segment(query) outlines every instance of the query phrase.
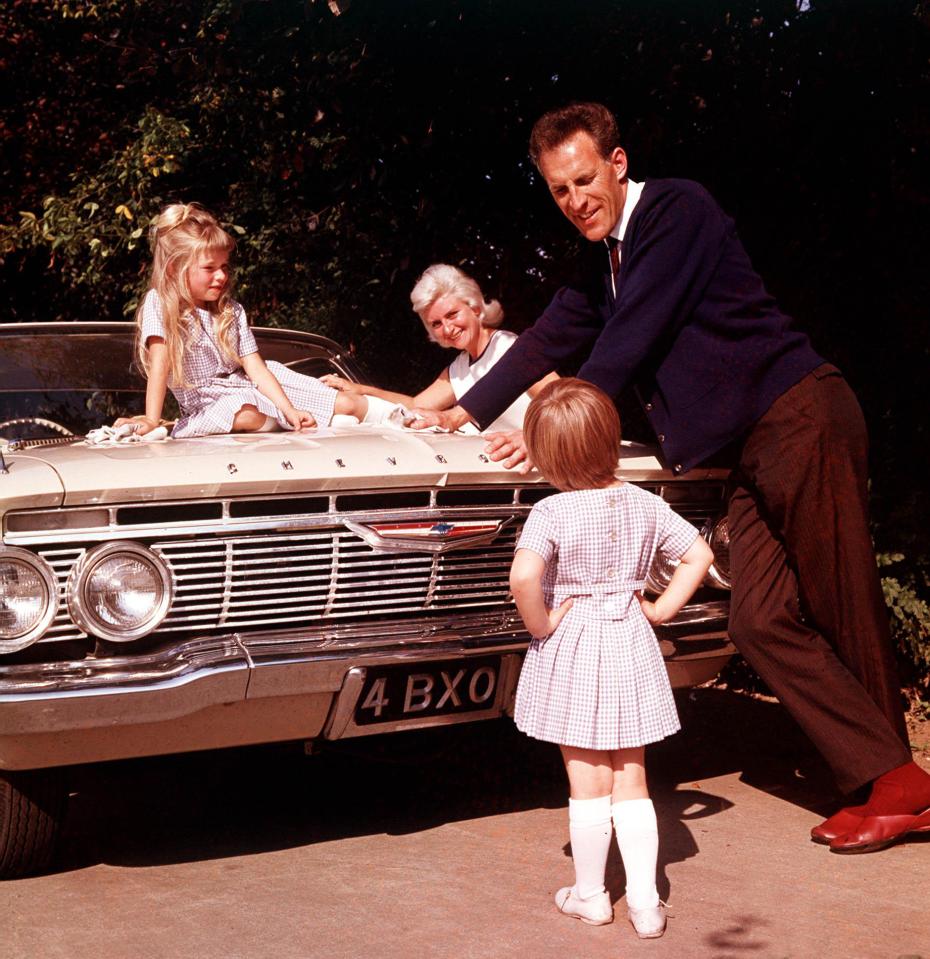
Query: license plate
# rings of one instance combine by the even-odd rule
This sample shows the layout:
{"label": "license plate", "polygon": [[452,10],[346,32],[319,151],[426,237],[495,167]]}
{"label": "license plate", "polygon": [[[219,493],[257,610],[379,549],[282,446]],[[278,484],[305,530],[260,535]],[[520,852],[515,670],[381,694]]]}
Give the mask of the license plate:
{"label": "license plate", "polygon": [[490,657],[423,664],[398,665],[369,668],[355,709],[354,722],[360,726],[462,714],[492,709],[496,703],[501,671],[501,657]]}

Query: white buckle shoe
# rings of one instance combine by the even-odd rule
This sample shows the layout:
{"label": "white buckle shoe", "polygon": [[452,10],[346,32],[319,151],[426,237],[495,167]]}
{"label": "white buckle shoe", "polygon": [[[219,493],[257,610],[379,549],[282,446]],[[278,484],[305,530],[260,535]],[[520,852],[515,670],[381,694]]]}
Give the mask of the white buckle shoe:
{"label": "white buckle shoe", "polygon": [[586,923],[596,925],[604,925],[613,921],[613,912],[608,893],[604,891],[587,899],[581,899],[576,894],[573,886],[560,888],[555,895],[554,900],[558,908],[563,914],[577,918]]}
{"label": "white buckle shoe", "polygon": [[646,939],[659,938],[664,934],[667,923],[667,904],[660,900],[657,906],[641,909],[628,908],[628,916],[639,938]]}

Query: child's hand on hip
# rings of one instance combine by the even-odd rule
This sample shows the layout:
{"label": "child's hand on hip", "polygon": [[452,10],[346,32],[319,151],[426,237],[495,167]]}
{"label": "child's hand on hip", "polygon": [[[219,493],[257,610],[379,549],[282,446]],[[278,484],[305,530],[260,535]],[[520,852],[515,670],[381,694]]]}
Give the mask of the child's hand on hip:
{"label": "child's hand on hip", "polygon": [[557,628],[570,609],[573,603],[573,598],[569,597],[558,607],[548,612],[549,627],[547,635],[551,635]]}
{"label": "child's hand on hip", "polygon": [[655,625],[660,625],[665,621],[654,602],[647,600],[643,597],[642,593],[637,591],[635,595],[640,605],[643,614],[650,624]]}

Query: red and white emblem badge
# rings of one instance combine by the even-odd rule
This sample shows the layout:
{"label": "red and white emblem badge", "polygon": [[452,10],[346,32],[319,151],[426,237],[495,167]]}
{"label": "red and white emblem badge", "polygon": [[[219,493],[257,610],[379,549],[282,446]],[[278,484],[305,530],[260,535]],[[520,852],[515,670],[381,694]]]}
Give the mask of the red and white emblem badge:
{"label": "red and white emblem badge", "polygon": [[501,520],[457,520],[394,522],[361,524],[347,521],[345,525],[362,538],[375,550],[386,552],[419,551],[442,552],[447,550],[491,543],[506,524],[510,522],[509,518]]}

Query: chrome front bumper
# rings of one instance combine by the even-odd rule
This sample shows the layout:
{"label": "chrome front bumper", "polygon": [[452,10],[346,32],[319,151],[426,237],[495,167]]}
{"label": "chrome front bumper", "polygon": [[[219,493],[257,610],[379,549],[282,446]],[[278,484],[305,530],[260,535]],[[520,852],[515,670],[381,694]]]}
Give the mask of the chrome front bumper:
{"label": "chrome front bumper", "polygon": [[[308,629],[191,638],[156,651],[59,663],[0,667],[0,769],[25,769],[293,739],[337,738],[495,717],[510,709],[527,637],[516,614],[458,616],[453,628],[438,629],[429,621],[347,626],[323,631]],[[496,694],[484,711],[357,727],[351,716],[367,669],[376,666],[430,663],[490,656],[502,657]],[[728,602],[687,607],[673,624],[658,631],[673,685],[686,686],[712,678],[733,652],[725,634]]]}

